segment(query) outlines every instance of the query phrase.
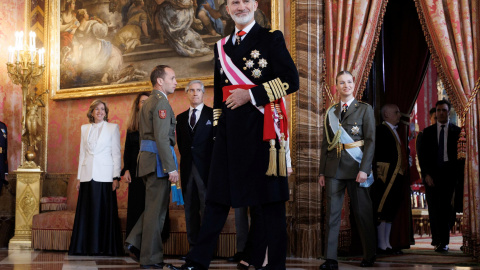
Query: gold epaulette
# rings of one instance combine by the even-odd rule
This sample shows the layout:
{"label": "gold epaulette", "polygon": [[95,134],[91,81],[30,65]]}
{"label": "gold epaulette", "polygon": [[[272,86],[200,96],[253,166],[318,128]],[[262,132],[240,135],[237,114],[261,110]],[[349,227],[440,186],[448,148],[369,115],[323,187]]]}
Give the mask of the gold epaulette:
{"label": "gold epaulette", "polygon": [[220,117],[222,113],[222,109],[213,109],[213,126],[216,126],[218,124],[218,120]]}
{"label": "gold epaulette", "polygon": [[282,97],[287,95],[286,90],[290,89],[289,88],[289,84],[285,82],[282,82],[278,77],[274,79],[264,83],[263,84],[264,87],[270,102],[272,102],[281,98]]}

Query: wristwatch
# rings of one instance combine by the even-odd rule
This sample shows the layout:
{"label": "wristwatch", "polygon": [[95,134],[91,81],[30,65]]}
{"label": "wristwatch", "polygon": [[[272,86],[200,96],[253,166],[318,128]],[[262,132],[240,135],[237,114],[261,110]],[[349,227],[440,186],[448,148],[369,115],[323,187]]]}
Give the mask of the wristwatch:
{"label": "wristwatch", "polygon": [[118,177],[114,177],[113,180],[115,180],[120,181],[121,179],[121,177],[117,176]]}

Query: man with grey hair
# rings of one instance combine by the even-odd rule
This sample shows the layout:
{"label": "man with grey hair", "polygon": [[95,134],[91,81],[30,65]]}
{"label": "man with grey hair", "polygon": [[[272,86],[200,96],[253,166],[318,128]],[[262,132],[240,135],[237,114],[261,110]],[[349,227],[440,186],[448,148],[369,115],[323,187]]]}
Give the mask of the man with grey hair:
{"label": "man with grey hair", "polygon": [[190,108],[177,116],[177,140],[178,146],[181,156],[180,168],[182,189],[185,203],[185,214],[187,233],[187,238],[191,248],[196,242],[205,206],[206,188],[213,145],[213,112],[212,108],[205,105],[203,100],[205,91],[203,82],[199,80],[194,80],[189,82],[185,90],[188,99],[190,104]]}

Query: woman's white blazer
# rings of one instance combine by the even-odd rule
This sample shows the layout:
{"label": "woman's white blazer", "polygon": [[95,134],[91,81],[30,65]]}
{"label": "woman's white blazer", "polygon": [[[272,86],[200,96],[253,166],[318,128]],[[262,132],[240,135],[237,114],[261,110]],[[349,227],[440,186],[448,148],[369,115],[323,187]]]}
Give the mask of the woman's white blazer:
{"label": "woman's white blazer", "polygon": [[82,182],[87,182],[93,179],[98,182],[112,182],[114,177],[119,177],[121,169],[120,135],[118,124],[116,124],[105,122],[104,123],[95,148],[93,152],[87,151],[87,142],[89,133],[92,127],[92,124],[86,124],[81,126],[81,138],[79,160],[78,173],[77,178]]}

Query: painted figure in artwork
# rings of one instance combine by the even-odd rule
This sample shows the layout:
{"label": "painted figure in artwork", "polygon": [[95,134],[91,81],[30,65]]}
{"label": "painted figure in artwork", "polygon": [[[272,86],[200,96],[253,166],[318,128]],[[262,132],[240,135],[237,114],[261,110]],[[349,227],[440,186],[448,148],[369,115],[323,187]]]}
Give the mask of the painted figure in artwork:
{"label": "painted figure in artwork", "polygon": [[147,27],[147,15],[144,9],[144,5],[145,5],[143,0],[135,0],[133,5],[129,9],[127,16],[127,21],[126,25],[121,28],[117,33],[112,43],[116,46],[124,53],[128,53],[134,50],[136,46],[141,45],[141,41],[140,39],[143,33],[143,37],[149,39],[149,35]]}
{"label": "painted figure in artwork", "polygon": [[76,30],[80,24],[76,17],[75,6],[75,0],[66,0],[64,4],[64,8],[60,14],[60,19],[61,23],[60,28],[60,47],[62,48],[66,46],[71,46],[74,34]]}
{"label": "painted figure in artwork", "polygon": [[81,9],[77,11],[77,18],[80,24],[76,31],[73,39],[74,51],[73,61],[76,65],[77,75],[77,83],[94,82],[100,78],[101,84],[107,84],[121,67],[123,63],[122,55],[120,50],[110,42],[104,39],[108,33],[108,26],[101,19],[94,17],[89,21],[89,15],[86,9]]}

